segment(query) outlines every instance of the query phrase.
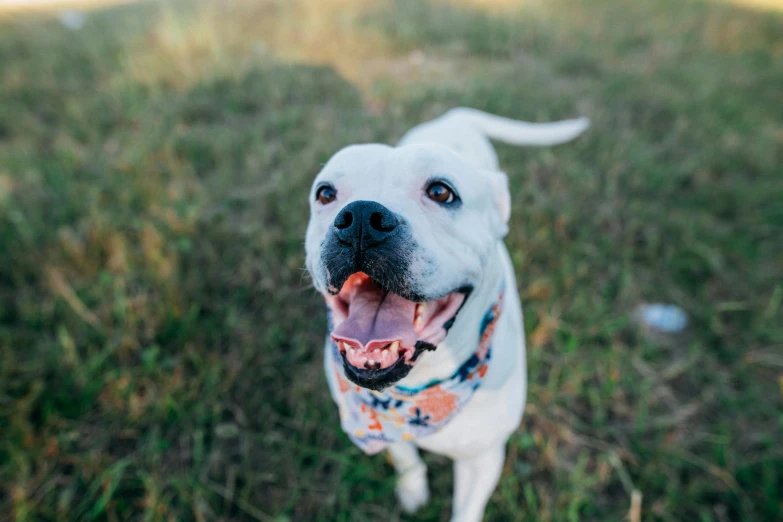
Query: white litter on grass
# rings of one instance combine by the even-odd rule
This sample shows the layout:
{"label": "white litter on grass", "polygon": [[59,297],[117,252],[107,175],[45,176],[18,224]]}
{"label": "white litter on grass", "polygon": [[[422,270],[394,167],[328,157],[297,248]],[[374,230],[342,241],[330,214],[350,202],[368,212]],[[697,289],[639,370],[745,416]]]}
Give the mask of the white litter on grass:
{"label": "white litter on grass", "polygon": [[72,10],[64,10],[58,13],[58,17],[63,26],[70,30],[74,31],[82,29],[84,27],[85,17],[83,13]]}
{"label": "white litter on grass", "polygon": [[640,306],[638,309],[638,315],[643,323],[649,327],[667,333],[678,333],[682,331],[687,327],[688,321],[687,314],[678,306],[671,304],[654,303]]}
{"label": "white litter on grass", "polygon": [[409,54],[408,59],[412,65],[419,66],[423,65],[426,60],[426,56],[424,52],[420,50],[414,50]]}

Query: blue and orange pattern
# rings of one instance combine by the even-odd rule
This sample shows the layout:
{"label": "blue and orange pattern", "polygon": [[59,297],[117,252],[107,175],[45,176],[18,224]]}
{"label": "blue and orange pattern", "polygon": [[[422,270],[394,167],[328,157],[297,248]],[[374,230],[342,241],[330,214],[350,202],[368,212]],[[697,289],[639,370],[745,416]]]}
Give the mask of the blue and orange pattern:
{"label": "blue and orange pattern", "polygon": [[339,408],[342,428],[356,445],[368,454],[376,454],[392,443],[402,440],[410,440],[433,434],[448,423],[470,400],[486,375],[491,357],[491,343],[496,323],[502,311],[503,295],[502,290],[497,301],[484,316],[480,329],[478,349],[451,377],[416,388],[392,386],[382,391],[374,391],[357,386],[348,380],[344,374],[343,363],[336,344],[330,342],[327,348],[327,371],[332,388],[334,398]]}

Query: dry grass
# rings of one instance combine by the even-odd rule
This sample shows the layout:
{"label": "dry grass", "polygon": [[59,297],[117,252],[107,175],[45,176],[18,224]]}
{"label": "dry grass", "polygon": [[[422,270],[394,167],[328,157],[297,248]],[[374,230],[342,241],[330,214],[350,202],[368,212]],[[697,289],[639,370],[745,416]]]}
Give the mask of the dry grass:
{"label": "dry grass", "polygon": [[[530,343],[530,403],[522,426],[509,445],[505,473],[489,507],[488,520],[777,520],[782,514],[781,402],[783,398],[780,246],[783,145],[781,16],[772,11],[707,2],[509,1],[231,1],[90,8],[83,30],[67,31],[47,10],[6,15],[0,21],[0,421],[0,511],[17,520],[446,520],[452,481],[447,461],[431,456],[433,502],[417,517],[403,517],[393,498],[393,475],[383,460],[363,457],[341,432],[322,375],[323,304],[309,288],[302,270],[307,188],[319,166],[343,144],[365,141],[394,142],[406,128],[456,105],[469,105],[514,117],[541,120],[585,114],[595,122],[588,135],[565,148],[524,150],[498,147],[515,199],[508,245],[518,272]],[[633,322],[636,305],[652,301],[675,302],[687,310],[692,324],[682,337],[650,337]]]}

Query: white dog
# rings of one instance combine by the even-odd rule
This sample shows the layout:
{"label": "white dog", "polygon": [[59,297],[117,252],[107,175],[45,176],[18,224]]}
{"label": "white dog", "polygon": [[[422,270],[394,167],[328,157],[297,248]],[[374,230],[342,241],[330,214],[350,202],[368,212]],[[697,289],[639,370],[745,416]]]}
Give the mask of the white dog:
{"label": "white dog", "polygon": [[311,193],[311,217],[306,234],[306,263],[316,289],[324,295],[328,306],[330,331],[325,345],[325,369],[333,398],[338,405],[344,432],[369,455],[387,449],[398,475],[397,496],[405,511],[413,512],[429,500],[426,469],[416,447],[454,459],[453,521],[479,521],[498,481],[504,461],[506,440],[520,423],[526,398],[526,361],[522,315],[513,268],[503,241],[511,208],[506,176],[498,170],[498,161],[488,137],[516,145],[552,145],[572,140],[590,125],[587,119],[538,124],[515,121],[462,107],[410,130],[396,147],[377,144],[352,145],[334,154],[315,179]]}

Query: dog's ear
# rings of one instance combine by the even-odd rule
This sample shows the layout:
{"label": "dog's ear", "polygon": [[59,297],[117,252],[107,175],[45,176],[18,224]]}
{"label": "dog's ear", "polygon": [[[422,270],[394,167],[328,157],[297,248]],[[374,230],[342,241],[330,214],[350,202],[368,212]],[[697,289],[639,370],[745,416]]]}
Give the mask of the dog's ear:
{"label": "dog's ear", "polygon": [[505,237],[508,231],[508,226],[511,210],[511,201],[507,175],[501,171],[486,171],[486,176],[489,181],[493,196],[494,203],[499,217],[496,228],[499,238]]}

